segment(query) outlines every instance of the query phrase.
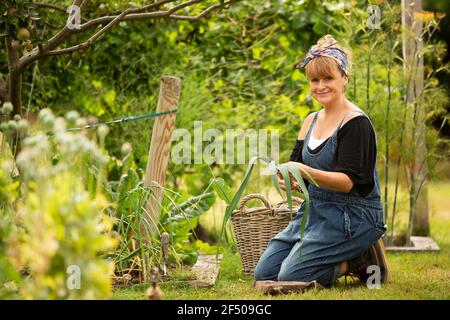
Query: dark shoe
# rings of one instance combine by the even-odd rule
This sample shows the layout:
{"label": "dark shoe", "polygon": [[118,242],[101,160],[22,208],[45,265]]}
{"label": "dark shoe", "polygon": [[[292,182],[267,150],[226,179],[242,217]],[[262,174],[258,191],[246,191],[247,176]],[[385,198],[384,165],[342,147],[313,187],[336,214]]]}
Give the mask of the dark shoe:
{"label": "dark shoe", "polygon": [[390,272],[388,264],[385,250],[384,243],[382,238],[381,238],[377,240],[377,241],[373,246],[376,252],[377,257],[379,262],[378,266],[380,267],[381,277],[381,283],[388,283],[390,280]]}
{"label": "dark shoe", "polygon": [[367,279],[369,278],[370,274],[367,273],[367,268],[371,265],[378,265],[378,261],[375,249],[371,245],[361,256],[354,259],[348,261],[348,271],[346,275],[358,278],[362,283],[366,283]]}
{"label": "dark shoe", "polygon": [[380,238],[371,246],[359,257],[348,261],[348,271],[347,275],[352,276],[359,278],[361,282],[366,283],[368,279],[371,275],[368,271],[369,266],[374,265],[378,266],[380,269],[380,283],[386,283],[389,281],[390,273],[386,258],[384,246],[382,238]]}

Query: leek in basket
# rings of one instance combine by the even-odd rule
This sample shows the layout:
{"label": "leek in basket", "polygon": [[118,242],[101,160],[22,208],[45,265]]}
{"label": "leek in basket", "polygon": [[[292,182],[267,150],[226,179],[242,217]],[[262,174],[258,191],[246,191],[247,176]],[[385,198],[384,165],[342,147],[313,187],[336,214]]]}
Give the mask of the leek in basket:
{"label": "leek in basket", "polygon": [[[290,173],[299,184],[301,189],[300,197],[305,200],[305,210],[302,218],[300,230],[300,239],[302,240],[310,209],[310,201],[307,188],[297,166],[292,163],[286,163],[278,165],[271,159],[264,157],[252,157],[250,160],[242,182],[234,196],[231,197],[230,193],[222,179],[214,179],[212,185],[219,197],[227,203],[227,207],[225,212],[222,226],[220,240],[225,234],[226,226],[238,204],[248,183],[255,164],[258,159],[269,164],[269,169],[272,168],[271,177],[277,191],[282,195],[282,191],[279,184],[276,172],[280,170],[283,180],[285,181],[287,202],[289,210],[292,210],[292,194]],[[305,171],[304,172],[308,177],[310,182],[318,186],[312,177]]]}

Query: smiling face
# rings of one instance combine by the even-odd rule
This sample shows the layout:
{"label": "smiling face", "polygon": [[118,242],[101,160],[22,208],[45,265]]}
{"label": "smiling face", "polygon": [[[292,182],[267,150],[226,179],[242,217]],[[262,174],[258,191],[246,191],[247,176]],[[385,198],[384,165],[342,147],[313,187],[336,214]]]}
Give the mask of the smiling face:
{"label": "smiling face", "polygon": [[312,96],[322,105],[327,106],[332,105],[341,100],[344,96],[345,86],[348,80],[347,76],[340,69],[337,63],[334,59],[326,57],[317,57],[308,63],[305,68],[307,77],[309,81]]}

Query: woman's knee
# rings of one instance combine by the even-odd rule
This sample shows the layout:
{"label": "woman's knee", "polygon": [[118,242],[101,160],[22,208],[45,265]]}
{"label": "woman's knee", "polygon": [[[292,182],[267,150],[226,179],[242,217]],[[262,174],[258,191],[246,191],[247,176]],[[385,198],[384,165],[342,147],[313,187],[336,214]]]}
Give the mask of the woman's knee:
{"label": "woman's knee", "polygon": [[282,266],[277,279],[279,281],[298,281],[307,282],[316,281],[320,283],[321,285],[326,286],[330,284],[334,283],[334,271],[334,267],[328,268],[319,268],[315,267],[303,268],[289,268],[289,266]]}
{"label": "woman's knee", "polygon": [[298,281],[307,282],[315,280],[309,272],[304,272],[307,270],[302,270],[294,271],[290,270],[287,268],[281,268],[277,278],[278,281]]}
{"label": "woman's knee", "polygon": [[257,263],[257,264],[254,270],[254,276],[255,280],[275,280],[277,279],[278,271],[275,267],[268,264],[267,261],[261,260]]}
{"label": "woman's knee", "polygon": [[255,268],[254,273],[255,280],[276,280],[281,266],[282,261],[284,260],[289,253],[293,245],[281,241],[272,239],[269,243],[267,248],[261,256]]}

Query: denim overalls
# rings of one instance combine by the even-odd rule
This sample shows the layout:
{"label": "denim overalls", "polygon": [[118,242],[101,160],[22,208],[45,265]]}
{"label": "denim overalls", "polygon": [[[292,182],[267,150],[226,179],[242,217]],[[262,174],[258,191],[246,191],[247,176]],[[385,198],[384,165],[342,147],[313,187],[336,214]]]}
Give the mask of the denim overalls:
{"label": "denim overalls", "polygon": [[[324,286],[332,285],[340,275],[340,263],[358,257],[382,236],[386,229],[383,220],[383,214],[376,163],[373,171],[374,187],[368,196],[363,197],[353,190],[348,193],[338,192],[316,187],[311,182],[308,187],[311,202],[309,216],[305,229],[303,241],[300,243],[300,226],[305,206],[305,202],[301,206],[296,215],[285,229],[278,234],[270,241],[266,250],[261,257],[255,269],[254,275],[256,280],[301,281],[311,281],[316,280]],[[337,141],[337,133],[348,113],[344,117],[335,131],[320,151],[315,154],[308,151],[308,143],[317,119],[318,111],[309,129],[302,148],[302,155],[304,164],[313,168],[326,171],[333,171],[336,159]],[[300,244],[302,246],[300,259]],[[362,112],[355,110],[350,112]]]}

